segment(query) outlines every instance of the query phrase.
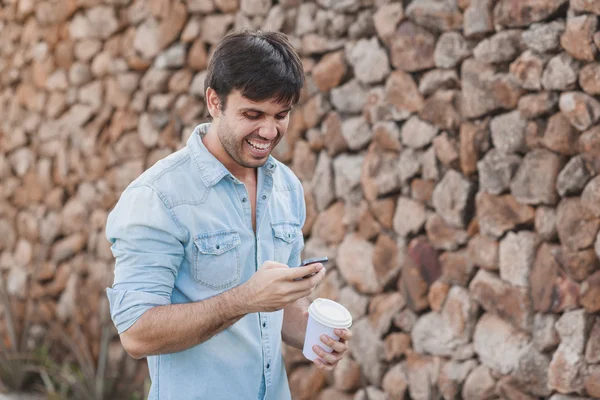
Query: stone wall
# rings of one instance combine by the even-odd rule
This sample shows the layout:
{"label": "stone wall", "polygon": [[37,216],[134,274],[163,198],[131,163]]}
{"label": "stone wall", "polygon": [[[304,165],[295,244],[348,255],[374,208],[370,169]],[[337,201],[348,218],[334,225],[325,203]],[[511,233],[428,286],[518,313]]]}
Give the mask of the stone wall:
{"label": "stone wall", "polygon": [[[332,260],[325,281],[314,294],[344,303],[354,315],[352,353],[331,374],[323,374],[305,361],[298,350],[284,349],[294,399],[574,399],[600,397],[600,177],[594,177],[600,169],[600,65],[598,59],[600,2],[593,0],[315,0],[239,0],[11,0],[0,11],[0,270],[6,280],[17,318],[31,318],[40,336],[49,321],[83,325],[92,337],[107,314],[103,290],[112,280],[113,260],[103,231],[107,214],[126,185],[157,160],[183,146],[193,127],[206,118],[202,89],[210,50],[229,29],[247,26],[287,32],[302,56],[308,79],[300,104],[291,117],[290,129],[276,151],[276,157],[289,164],[304,183],[308,210],[305,256],[328,255]],[[111,343],[111,355],[123,353],[117,338]]]}

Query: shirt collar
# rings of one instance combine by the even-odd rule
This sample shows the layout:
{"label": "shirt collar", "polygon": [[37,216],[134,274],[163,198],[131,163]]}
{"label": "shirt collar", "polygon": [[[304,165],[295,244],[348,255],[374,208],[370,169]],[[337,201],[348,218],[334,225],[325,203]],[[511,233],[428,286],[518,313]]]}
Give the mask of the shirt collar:
{"label": "shirt collar", "polygon": [[[211,123],[202,123],[196,127],[188,140],[187,145],[190,150],[192,157],[204,183],[208,187],[212,187],[225,177],[230,176],[235,182],[240,182],[236,177],[232,175],[228,169],[207,149],[202,140],[205,134],[207,133]],[[273,174],[277,166],[274,158],[270,155],[264,165],[259,168],[266,174]]]}

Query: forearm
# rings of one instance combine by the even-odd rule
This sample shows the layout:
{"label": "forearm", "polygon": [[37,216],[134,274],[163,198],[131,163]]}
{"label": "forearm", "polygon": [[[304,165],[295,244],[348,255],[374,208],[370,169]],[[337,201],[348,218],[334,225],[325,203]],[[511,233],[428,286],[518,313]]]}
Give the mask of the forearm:
{"label": "forearm", "polygon": [[305,297],[296,301],[284,309],[284,314],[282,330],[282,338],[285,343],[291,346],[301,349],[303,348],[307,323],[307,317],[305,313],[308,309],[310,301]]}
{"label": "forearm", "polygon": [[121,340],[125,348],[132,357],[141,358],[150,355],[170,353],[182,351],[206,341],[218,333],[227,328],[252,311],[248,308],[248,304],[243,295],[243,289],[238,287],[218,295],[198,302],[161,306],[155,307],[145,312],[133,326],[121,334]]}

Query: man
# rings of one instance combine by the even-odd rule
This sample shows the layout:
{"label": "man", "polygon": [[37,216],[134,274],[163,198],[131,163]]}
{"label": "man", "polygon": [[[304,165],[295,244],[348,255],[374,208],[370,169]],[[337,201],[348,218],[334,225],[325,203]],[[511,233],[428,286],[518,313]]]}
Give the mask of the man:
{"label": "man", "polygon": [[[107,222],[107,233],[116,262],[114,286],[107,289],[112,317],[124,347],[133,358],[147,357],[152,383],[149,399],[290,399],[290,394],[281,352],[281,341],[302,349],[307,319],[308,296],[325,275],[322,263],[300,267],[300,255],[304,245],[301,229],[307,217],[301,183],[288,168],[269,155],[287,130],[290,110],[298,100],[304,80],[301,62],[284,34],[247,31],[230,35],[222,40],[211,59],[205,84],[205,98],[213,123],[197,126],[185,148],[163,159],[144,173],[125,190]],[[315,346],[317,368],[330,371],[343,356],[352,334],[347,330],[336,330],[340,342],[324,336],[321,340],[335,350],[330,354]],[[319,272],[310,278],[296,280],[314,272]]]}

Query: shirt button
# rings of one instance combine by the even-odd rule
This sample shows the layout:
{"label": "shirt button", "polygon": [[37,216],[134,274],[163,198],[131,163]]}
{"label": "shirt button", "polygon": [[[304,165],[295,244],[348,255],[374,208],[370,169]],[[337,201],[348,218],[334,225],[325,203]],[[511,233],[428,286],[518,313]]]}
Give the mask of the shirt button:
{"label": "shirt button", "polygon": [[242,200],[243,203],[244,201],[244,204],[247,200],[247,199],[245,196]]}
{"label": "shirt button", "polygon": [[265,195],[263,195],[262,198],[264,200],[266,200],[267,196]]}
{"label": "shirt button", "polygon": [[266,323],[263,323],[262,326],[265,327],[266,327]]}
{"label": "shirt button", "polygon": [[270,368],[270,364],[267,364],[266,368],[269,369]]}

